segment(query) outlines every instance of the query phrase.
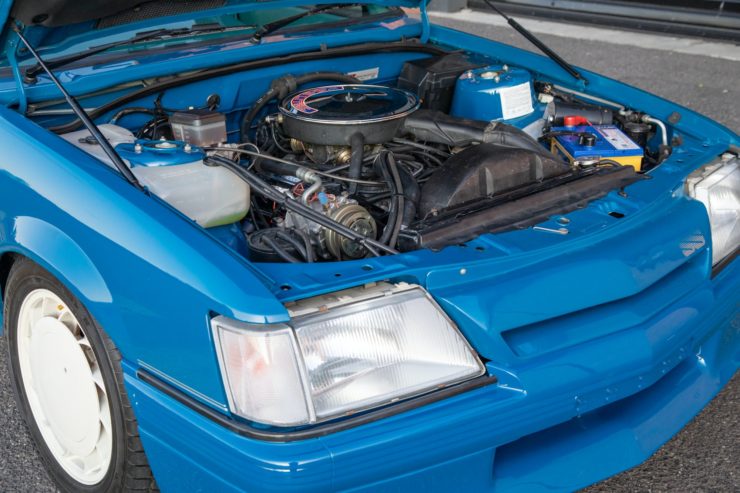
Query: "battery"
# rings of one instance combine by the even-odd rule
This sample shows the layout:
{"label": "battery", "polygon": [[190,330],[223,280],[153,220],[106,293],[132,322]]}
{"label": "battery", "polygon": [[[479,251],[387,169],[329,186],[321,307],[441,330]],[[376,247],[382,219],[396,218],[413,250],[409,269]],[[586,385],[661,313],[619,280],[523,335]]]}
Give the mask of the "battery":
{"label": "battery", "polygon": [[577,126],[552,127],[551,132],[555,135],[551,140],[551,149],[553,153],[563,156],[573,164],[584,163],[593,163],[606,159],[613,161],[625,166],[632,166],[637,172],[641,169],[643,157],[643,149],[629,137],[618,127],[614,125],[581,125]]}

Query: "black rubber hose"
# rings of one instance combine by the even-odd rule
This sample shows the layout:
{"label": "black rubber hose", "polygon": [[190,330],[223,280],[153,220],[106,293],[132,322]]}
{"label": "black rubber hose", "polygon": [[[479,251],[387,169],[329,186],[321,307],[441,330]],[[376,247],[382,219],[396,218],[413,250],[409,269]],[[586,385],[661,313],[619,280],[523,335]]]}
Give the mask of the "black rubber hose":
{"label": "black rubber hose", "polygon": [[500,122],[492,122],[485,130],[483,143],[488,143],[500,145],[506,147],[526,149],[537,153],[551,155],[550,151],[544,147],[536,140],[524,131],[516,127]]}
{"label": "black rubber hose", "polygon": [[[350,140],[351,154],[348,175],[351,178],[356,180],[361,178],[364,150],[364,138],[360,131],[351,135]],[[352,182],[349,185],[349,195],[355,195],[359,184]]]}
{"label": "black rubber hose", "polygon": [[338,72],[316,72],[296,77],[290,75],[281,77],[272,81],[268,90],[256,100],[254,104],[246,114],[242,120],[240,134],[241,142],[249,142],[249,133],[254,120],[263,108],[275,98],[282,98],[294,91],[300,86],[307,83],[325,80],[355,84],[361,82],[355,77]]}
{"label": "black rubber hose", "polygon": [[219,156],[214,155],[206,158],[208,163],[223,166],[231,171],[251,186],[252,190],[277,203],[282,205],[289,210],[295,212],[312,221],[331,230],[344,237],[357,242],[368,250],[373,255],[380,256],[380,251],[390,254],[397,254],[396,250],[376,240],[367,237],[306,206],[297,200],[274,189],[260,177],[234,162]]}
{"label": "black rubber hose", "polygon": [[306,261],[309,261],[309,256],[305,244],[296,240],[296,239],[286,232],[279,230],[276,233],[276,237],[282,239],[292,245],[301,255]]}
{"label": "black rubber hose", "polygon": [[314,249],[310,239],[307,233],[299,229],[293,229],[292,232],[301,238],[305,245],[307,256],[307,260],[310,264],[316,260]]}
{"label": "black rubber hose", "polygon": [[273,249],[274,252],[284,260],[290,263],[300,263],[300,260],[293,256],[282,248],[277,242],[265,234],[262,239],[263,242]]}
{"label": "black rubber hose", "polygon": [[251,128],[252,123],[257,114],[273,99],[277,96],[277,90],[272,87],[270,89],[258,98],[250,109],[246,114],[242,121],[240,129],[240,141],[245,143],[249,141],[249,131]]}
{"label": "black rubber hose", "polygon": [[[197,82],[235,73],[262,68],[279,66],[298,62],[351,56],[371,53],[404,52],[419,52],[434,55],[440,55],[449,54],[447,50],[431,44],[421,44],[416,39],[397,42],[362,43],[362,44],[320,49],[308,52],[302,52],[253,60],[211,68],[185,74],[181,74],[163,79],[125,94],[88,112],[88,116],[92,119],[96,119],[105,114],[128,103],[132,102],[150,95],[187,84]],[[75,118],[69,122],[49,128],[52,132],[59,134],[70,132],[83,125],[81,118]]]}
{"label": "black rubber hose", "polygon": [[397,240],[402,225],[404,212],[404,197],[401,180],[392,153],[386,151],[380,153],[375,163],[376,173],[379,173],[387,183],[390,190],[390,203],[387,222],[379,241],[393,248]]}
{"label": "black rubber hose", "polygon": [[421,190],[415,178],[405,168],[398,168],[399,173],[402,186],[403,187],[404,203],[402,226],[407,226],[413,222],[416,216],[418,206],[421,196]]}
{"label": "black rubber hose", "polygon": [[388,244],[391,248],[395,248],[401,228],[403,224],[403,218],[405,210],[405,199],[403,187],[399,172],[395,160],[395,158],[392,153],[388,153],[386,163],[389,169],[396,191],[397,204],[396,209],[396,216],[390,240]]}
{"label": "black rubber hose", "polygon": [[263,159],[255,158],[255,168],[262,172],[267,172],[285,176],[296,176],[299,170],[305,167],[299,164],[291,165],[279,161],[275,161],[268,159]]}
{"label": "black rubber hose", "polygon": [[387,152],[381,151],[374,164],[376,174],[379,174],[387,184],[390,191],[390,200],[387,221],[382,233],[378,241],[384,244],[388,244],[391,238],[397,216],[398,204],[398,193],[386,163],[386,156]]}
{"label": "black rubber hose", "polygon": [[129,107],[120,110],[111,117],[108,123],[116,124],[119,119],[130,114],[143,113],[152,115],[157,116],[157,111],[149,108],[141,107]]}
{"label": "black rubber hose", "polygon": [[[518,128],[501,122],[491,122],[454,117],[438,111],[421,109],[406,117],[401,132],[414,135],[419,141],[432,142],[452,146],[461,147],[476,143],[490,143],[507,147],[528,149],[534,152],[551,154],[543,146],[525,132]],[[406,143],[401,138],[397,142]]]}

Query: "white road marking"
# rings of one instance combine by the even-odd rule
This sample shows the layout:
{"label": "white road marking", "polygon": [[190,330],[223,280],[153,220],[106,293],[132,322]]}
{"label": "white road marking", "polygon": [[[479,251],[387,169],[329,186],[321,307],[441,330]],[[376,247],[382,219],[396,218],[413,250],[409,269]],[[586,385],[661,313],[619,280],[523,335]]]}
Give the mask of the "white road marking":
{"label": "white road marking", "polygon": [[[517,21],[532,32],[582,40],[598,41],[607,43],[696,55],[735,61],[740,61],[740,45],[729,42],[716,42],[706,41],[696,38],[684,38],[613,29],[539,20],[521,17],[517,17]],[[429,12],[430,18],[439,18],[483,24],[491,26],[499,26],[511,29],[503,18],[495,14],[465,9],[455,13],[435,12]]]}

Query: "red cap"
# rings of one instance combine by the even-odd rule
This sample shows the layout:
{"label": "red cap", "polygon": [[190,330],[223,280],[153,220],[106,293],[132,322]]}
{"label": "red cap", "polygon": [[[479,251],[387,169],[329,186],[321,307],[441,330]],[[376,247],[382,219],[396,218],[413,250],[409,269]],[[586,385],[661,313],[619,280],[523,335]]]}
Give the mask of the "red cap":
{"label": "red cap", "polygon": [[587,118],[581,116],[575,115],[564,116],[564,126],[571,127],[582,125],[588,125],[589,123]]}

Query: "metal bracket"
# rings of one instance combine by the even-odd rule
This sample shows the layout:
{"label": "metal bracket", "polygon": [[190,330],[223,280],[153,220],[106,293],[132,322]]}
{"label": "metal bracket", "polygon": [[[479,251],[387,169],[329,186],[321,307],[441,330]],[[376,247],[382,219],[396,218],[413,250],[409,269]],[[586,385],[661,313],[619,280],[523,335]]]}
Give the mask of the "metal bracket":
{"label": "metal bracket", "polygon": [[8,35],[6,43],[5,50],[9,65],[11,67],[16,86],[18,97],[18,110],[21,114],[25,114],[27,110],[28,102],[23,76],[20,69],[17,58],[17,49],[20,43],[20,40],[17,33],[13,32]]}
{"label": "metal bracket", "polygon": [[423,0],[425,1],[420,2],[420,18],[422,22],[422,32],[420,40],[422,44],[426,44],[430,36],[430,21],[428,15],[427,5],[427,1]]}

